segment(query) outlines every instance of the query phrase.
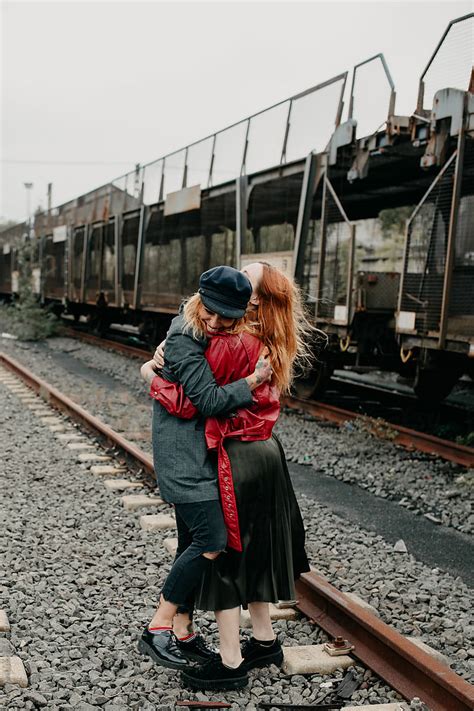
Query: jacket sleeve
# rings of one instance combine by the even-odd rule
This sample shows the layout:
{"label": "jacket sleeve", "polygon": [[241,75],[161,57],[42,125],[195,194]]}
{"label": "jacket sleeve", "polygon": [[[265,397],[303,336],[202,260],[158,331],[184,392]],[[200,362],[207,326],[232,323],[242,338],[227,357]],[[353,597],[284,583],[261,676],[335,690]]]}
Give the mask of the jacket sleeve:
{"label": "jacket sleeve", "polygon": [[242,407],[251,405],[253,401],[251,390],[244,378],[223,386],[217,386],[211,369],[204,355],[206,344],[195,340],[192,336],[177,329],[171,329],[166,340],[165,355],[166,365],[183,387],[185,393],[203,416],[208,417],[220,415]]}

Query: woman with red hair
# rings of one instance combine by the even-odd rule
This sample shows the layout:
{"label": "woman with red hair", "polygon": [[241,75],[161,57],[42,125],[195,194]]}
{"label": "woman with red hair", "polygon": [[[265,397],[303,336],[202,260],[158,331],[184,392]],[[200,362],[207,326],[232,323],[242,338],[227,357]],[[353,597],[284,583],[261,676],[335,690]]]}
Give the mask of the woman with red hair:
{"label": "woman with red hair", "polygon": [[[192,688],[211,689],[238,688],[248,683],[247,671],[253,667],[282,663],[283,657],[281,646],[273,632],[269,611],[269,602],[295,599],[294,580],[309,568],[304,548],[304,528],[281,446],[271,431],[279,413],[279,395],[289,390],[293,378],[295,361],[309,358],[304,339],[310,328],[304,316],[298,289],[282,272],[268,264],[257,261],[243,270],[251,282],[253,290],[245,320],[237,327],[213,333],[202,319],[202,303],[199,293],[190,298],[183,309],[184,319],[196,338],[207,336],[209,344],[203,356],[207,358],[217,384],[221,386],[251,373],[263,345],[267,350],[273,373],[272,382],[260,385],[253,393],[254,403],[227,417],[207,417],[205,430],[208,448],[217,450],[221,501],[228,532],[228,549],[208,566],[196,595],[196,608],[215,611],[220,637],[220,656],[199,667],[189,668],[182,672],[183,681]],[[180,387],[157,378],[152,382],[152,394],[170,413],[180,417],[193,416],[192,404],[184,399],[182,391],[175,397]],[[250,609],[253,635],[241,649],[239,637],[240,606]],[[159,348],[154,364],[162,365]],[[242,348],[246,351],[246,357],[241,358]]]}

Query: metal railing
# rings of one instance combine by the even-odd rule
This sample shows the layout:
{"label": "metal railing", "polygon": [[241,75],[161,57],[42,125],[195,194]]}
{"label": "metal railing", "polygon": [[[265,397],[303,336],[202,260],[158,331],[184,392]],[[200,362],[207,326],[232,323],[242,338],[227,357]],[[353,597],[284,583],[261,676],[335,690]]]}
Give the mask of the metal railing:
{"label": "metal railing", "polygon": [[207,187],[235,179],[239,176],[277,166],[302,158],[315,149],[324,149],[334,129],[339,123],[342,115],[343,99],[348,73],[344,72],[307,90],[273,105],[223,129],[136,169],[112,181],[113,185],[136,199],[141,198],[146,205],[161,201],[167,193],[197,184]]}
{"label": "metal railing", "polygon": [[[469,88],[470,79],[474,63],[474,11],[451,21],[443,34],[420,77],[416,113],[419,114],[431,108],[435,91],[441,88],[457,88],[467,92]],[[427,84],[429,89],[427,93]]]}

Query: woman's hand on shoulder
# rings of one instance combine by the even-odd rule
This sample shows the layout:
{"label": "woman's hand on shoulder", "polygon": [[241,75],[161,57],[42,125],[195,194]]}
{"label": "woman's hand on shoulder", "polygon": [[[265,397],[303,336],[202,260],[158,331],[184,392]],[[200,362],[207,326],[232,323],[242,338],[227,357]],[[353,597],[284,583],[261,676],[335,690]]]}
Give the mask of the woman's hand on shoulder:
{"label": "woman's hand on shoulder", "polygon": [[156,366],[153,359],[144,363],[141,367],[140,372],[142,377],[146,382],[150,384],[156,375]]}
{"label": "woman's hand on shoulder", "polygon": [[157,369],[161,370],[164,365],[164,349],[166,341],[167,340],[163,340],[157,347],[153,357],[153,361]]}

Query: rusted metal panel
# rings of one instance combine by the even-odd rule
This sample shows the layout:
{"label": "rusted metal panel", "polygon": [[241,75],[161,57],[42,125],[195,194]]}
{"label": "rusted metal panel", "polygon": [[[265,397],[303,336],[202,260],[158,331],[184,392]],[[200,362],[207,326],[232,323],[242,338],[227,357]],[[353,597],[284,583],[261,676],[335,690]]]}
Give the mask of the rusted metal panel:
{"label": "rusted metal panel", "polygon": [[165,199],[164,212],[165,217],[171,215],[194,210],[200,209],[201,203],[201,188],[199,184],[188,188],[184,188],[178,191],[172,192],[167,194]]}
{"label": "rusted metal panel", "polygon": [[337,152],[338,148],[349,145],[354,141],[357,123],[355,119],[349,119],[338,126],[332,136],[329,145],[329,165],[334,165],[337,161]]}

